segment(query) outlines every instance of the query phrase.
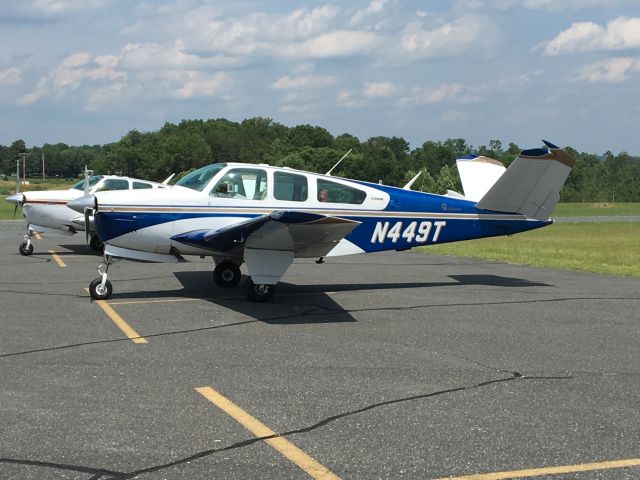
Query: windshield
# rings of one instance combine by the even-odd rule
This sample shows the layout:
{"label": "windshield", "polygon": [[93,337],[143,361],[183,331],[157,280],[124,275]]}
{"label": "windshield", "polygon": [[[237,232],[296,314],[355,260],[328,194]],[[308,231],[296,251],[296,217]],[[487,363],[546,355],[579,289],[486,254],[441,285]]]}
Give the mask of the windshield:
{"label": "windshield", "polygon": [[[96,183],[102,179],[104,177],[101,175],[96,175],[98,176],[93,176],[89,177],[89,188],[93,187]],[[84,184],[85,180],[83,179],[72,186],[71,188],[74,189],[82,191],[84,190]]]}
{"label": "windshield", "polygon": [[176,182],[177,185],[198,191],[202,191],[204,188],[215,175],[227,165],[223,163],[217,163],[200,168],[188,174]]}

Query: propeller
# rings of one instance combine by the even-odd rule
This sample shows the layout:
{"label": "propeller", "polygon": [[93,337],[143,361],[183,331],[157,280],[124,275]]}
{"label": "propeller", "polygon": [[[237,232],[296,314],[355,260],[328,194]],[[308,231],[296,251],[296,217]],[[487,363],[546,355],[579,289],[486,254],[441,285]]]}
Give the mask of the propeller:
{"label": "propeller", "polygon": [[84,215],[85,237],[86,243],[89,244],[90,236],[90,230],[91,216],[93,215],[96,204],[96,200],[94,194],[89,194],[75,199],[67,203],[67,207],[75,211]]}
{"label": "propeller", "polygon": [[6,197],[7,201],[15,204],[13,217],[15,221],[15,219],[17,212],[18,207],[22,208],[26,200],[25,194],[21,193],[17,193]]}
{"label": "propeller", "polygon": [[85,240],[86,244],[89,244],[90,240],[90,234],[89,230],[90,226],[90,217],[93,212],[93,209],[89,208],[85,208],[84,211],[84,216],[85,236]]}

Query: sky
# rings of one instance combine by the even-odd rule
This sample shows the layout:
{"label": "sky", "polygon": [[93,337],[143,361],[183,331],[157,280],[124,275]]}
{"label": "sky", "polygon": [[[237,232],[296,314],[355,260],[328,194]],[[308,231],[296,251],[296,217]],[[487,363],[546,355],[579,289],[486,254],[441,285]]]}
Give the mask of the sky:
{"label": "sky", "polygon": [[430,1],[370,0],[345,2],[236,0],[232,2],[193,0],[149,1],[113,0],[0,0],[0,144],[7,145],[20,138],[30,147],[46,143],[101,144],[117,141],[130,130],[152,131],[184,119],[227,118],[236,122],[259,115],[289,126],[307,124],[323,126],[333,134],[351,133],[363,140],[376,135],[402,136],[415,148],[426,141],[463,138],[476,147],[496,139],[526,148],[539,146],[542,138],[589,153],[622,152],[640,156],[640,0],[468,0]]}

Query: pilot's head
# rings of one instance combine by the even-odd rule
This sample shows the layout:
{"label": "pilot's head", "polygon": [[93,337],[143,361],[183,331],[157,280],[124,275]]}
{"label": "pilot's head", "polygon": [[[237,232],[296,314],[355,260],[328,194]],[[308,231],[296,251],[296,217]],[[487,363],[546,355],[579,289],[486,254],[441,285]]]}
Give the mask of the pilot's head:
{"label": "pilot's head", "polygon": [[329,201],[329,193],[327,189],[321,189],[318,194],[318,200],[322,202],[326,202]]}

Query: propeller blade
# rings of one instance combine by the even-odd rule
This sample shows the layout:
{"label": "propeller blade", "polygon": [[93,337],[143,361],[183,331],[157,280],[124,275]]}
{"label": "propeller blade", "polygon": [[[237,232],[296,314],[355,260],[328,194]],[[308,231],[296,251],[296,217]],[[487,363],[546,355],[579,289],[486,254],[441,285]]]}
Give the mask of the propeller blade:
{"label": "propeller blade", "polygon": [[16,215],[18,206],[18,203],[16,203],[14,208],[13,219],[15,220]]}
{"label": "propeller blade", "polygon": [[90,216],[92,213],[92,209],[88,208],[84,208],[84,216],[85,236],[85,240],[86,244],[89,244],[90,234],[89,230],[90,224]]}

